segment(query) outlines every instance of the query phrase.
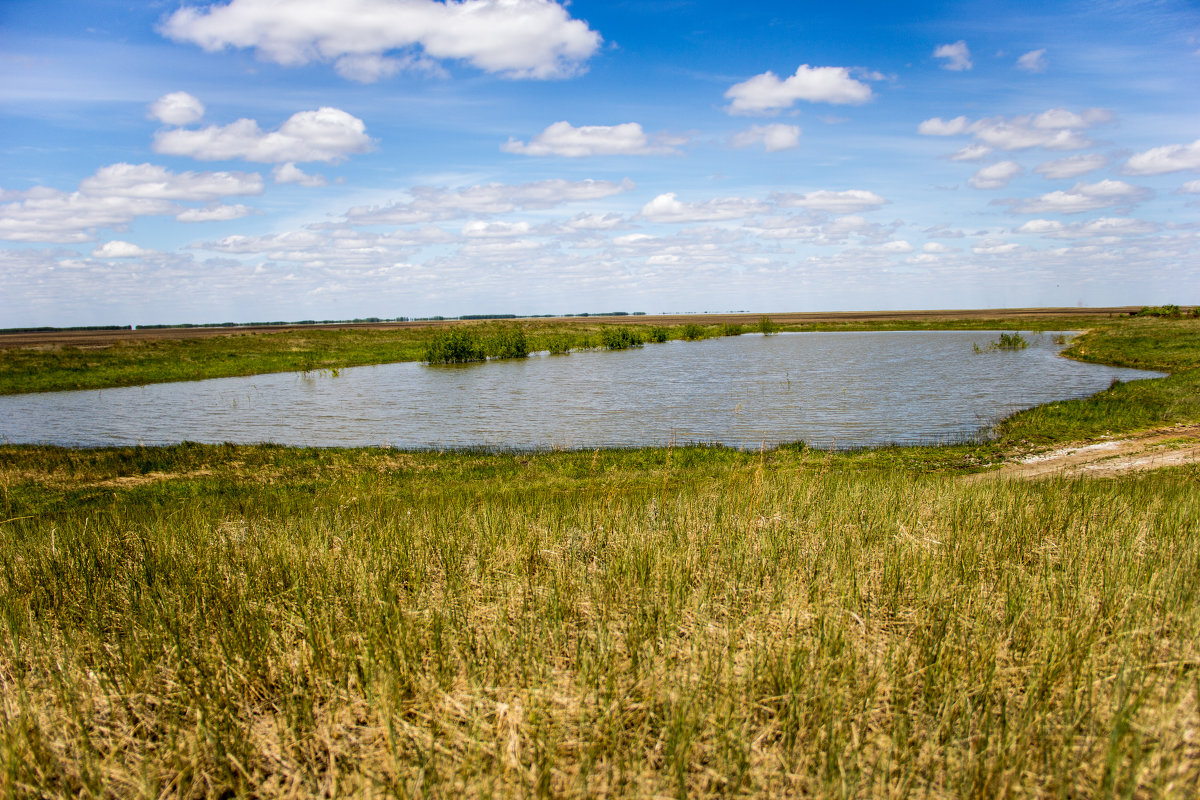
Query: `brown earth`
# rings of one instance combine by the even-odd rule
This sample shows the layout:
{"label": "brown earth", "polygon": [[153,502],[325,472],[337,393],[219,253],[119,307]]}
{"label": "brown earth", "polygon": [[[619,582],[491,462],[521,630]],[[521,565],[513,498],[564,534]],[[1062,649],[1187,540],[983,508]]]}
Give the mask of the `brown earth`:
{"label": "brown earth", "polygon": [[[275,325],[222,327],[164,328],[124,330],[61,330],[0,333],[0,347],[104,346],[116,343],[170,339],[183,339],[315,329],[357,329],[380,330],[454,325],[466,322],[454,320],[430,321],[342,323],[311,325]],[[1099,317],[1122,316],[1138,311],[1139,306],[1093,308],[1044,308],[835,312],[794,312],[765,314],[778,324],[851,323],[862,322],[933,322],[951,320],[991,319],[1044,319],[1058,317]],[[755,324],[764,313],[650,315],[611,317],[599,316],[560,318],[538,318],[538,321],[619,322],[623,324],[649,324],[670,325],[691,323],[712,324]]]}
{"label": "brown earth", "polygon": [[1007,463],[1000,470],[970,476],[974,480],[998,478],[1021,479],[1086,476],[1105,477],[1172,466],[1200,463],[1200,425],[1191,424],[1156,429],[1126,436],[1076,443],[1045,451],[1027,454]]}

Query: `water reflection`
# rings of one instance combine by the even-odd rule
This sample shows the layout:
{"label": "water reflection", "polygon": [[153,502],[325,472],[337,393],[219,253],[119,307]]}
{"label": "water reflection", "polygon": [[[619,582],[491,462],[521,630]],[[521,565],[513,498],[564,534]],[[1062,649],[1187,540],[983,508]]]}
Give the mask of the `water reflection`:
{"label": "water reflection", "polygon": [[1051,335],[1027,334],[1028,350],[975,353],[973,345],[985,346],[997,334],[977,331],[913,332],[754,335],[652,345],[636,351],[578,353],[455,367],[429,367],[412,363],[345,369],[339,375],[290,373],[131,388],[0,397],[0,440],[84,446],[191,441],[333,446],[388,445],[409,448],[582,448],[704,442],[750,449],[801,440],[824,448],[955,441],[977,435],[994,421],[1017,410],[1050,401],[1091,395],[1114,381],[1158,377],[1157,373],[1080,363],[1061,358]]}

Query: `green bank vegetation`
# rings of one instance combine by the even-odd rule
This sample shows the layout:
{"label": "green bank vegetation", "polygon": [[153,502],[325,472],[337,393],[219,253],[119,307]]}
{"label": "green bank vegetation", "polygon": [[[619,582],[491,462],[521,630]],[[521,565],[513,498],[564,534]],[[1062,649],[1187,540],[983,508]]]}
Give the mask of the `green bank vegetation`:
{"label": "green bank vegetation", "polygon": [[1014,330],[1119,329],[1127,324],[1169,322],[1171,318],[1100,319],[1068,316],[1030,321],[1003,318],[930,322],[857,321],[783,326],[763,316],[755,327],[708,325],[697,322],[675,325],[629,324],[630,316],[621,323],[578,317],[568,320],[526,320],[498,322],[459,322],[443,326],[384,329],[310,329],[258,332],[241,331],[206,338],[141,340],[99,347],[4,347],[0,339],[0,394],[79,389],[91,389],[292,371],[340,370],[347,367],[407,361],[438,361],[437,343],[449,331],[463,332],[454,346],[477,344],[483,354],[469,346],[447,363],[460,363],[496,356],[490,351],[498,329],[524,341],[506,352],[526,348],[526,352],[548,351],[555,354],[603,347],[603,332],[613,327],[627,328],[652,343],[675,339],[694,340],[756,329],[765,335],[781,331],[861,331],[953,329]]}

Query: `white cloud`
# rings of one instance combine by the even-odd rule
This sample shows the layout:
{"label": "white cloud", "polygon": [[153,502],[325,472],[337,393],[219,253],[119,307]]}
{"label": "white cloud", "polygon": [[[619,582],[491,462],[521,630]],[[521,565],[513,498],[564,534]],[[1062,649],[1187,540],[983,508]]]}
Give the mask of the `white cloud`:
{"label": "white cloud", "polygon": [[918,124],[918,134],[940,136],[972,135],[978,145],[1006,151],[1040,147],[1053,150],[1066,150],[1083,149],[1093,143],[1079,131],[1114,119],[1112,113],[1103,109],[1088,109],[1078,114],[1057,107],[1036,115],[985,118],[972,122],[962,115],[947,121],[935,116]]}
{"label": "white cloud", "polygon": [[776,152],[797,147],[803,131],[798,126],[782,124],[772,124],[768,125],[757,125],[736,134],[729,140],[732,147],[739,148],[747,147],[762,143],[766,152]]}
{"label": "white cloud", "polygon": [[210,201],[229,196],[261,195],[263,188],[262,177],[256,173],[230,172],[193,172],[173,173],[163,167],[147,163],[139,164],[118,163],[98,169],[95,174],[81,181],[79,188],[81,193],[96,197],[115,197],[189,201]]}
{"label": "white cloud", "polygon": [[156,133],[153,145],[155,152],[204,160],[220,160],[243,159],[248,161],[271,163],[320,161],[337,162],[353,154],[369,151],[375,143],[366,135],[363,121],[337,108],[324,107],[314,111],[298,112],[285,121],[277,131],[263,132],[255,120],[241,119],[224,126],[210,126],[197,130],[178,129]]}
{"label": "white cloud", "polygon": [[96,258],[130,258],[155,255],[156,251],[144,249],[134,244],[125,241],[113,240],[96,247],[91,254]]}
{"label": "white cloud", "polygon": [[180,91],[164,95],[154,102],[149,109],[149,116],[166,124],[177,126],[182,126],[192,124],[203,118],[205,111],[203,103],[197,98],[186,92]]}
{"label": "white cloud", "polygon": [[944,59],[943,69],[954,71],[963,71],[972,69],[973,65],[971,60],[969,48],[962,39],[957,42],[938,46],[933,53],[935,58]]}
{"label": "white cloud", "polygon": [[514,185],[496,183],[453,189],[430,187],[415,187],[410,192],[412,201],[394,203],[384,206],[362,206],[349,209],[345,216],[349,223],[355,225],[398,225],[476,215],[502,214],[518,209],[547,209],[573,202],[601,199],[635,189],[633,181],[626,179],[619,183],[596,180],[570,181],[562,179],[549,179],[543,181]]}
{"label": "white cloud", "polygon": [[932,118],[921,122],[918,126],[918,133],[922,135],[939,136],[951,136],[960,135],[969,131],[971,124],[967,117],[961,116],[948,120],[944,120],[939,117]]}
{"label": "white cloud", "polygon": [[1200,193],[1200,180],[1185,182],[1180,190],[1186,193]]}
{"label": "white cloud", "polygon": [[798,100],[836,104],[862,104],[872,99],[872,92],[869,86],[851,77],[849,69],[844,67],[812,67],[803,63],[793,75],[783,80],[770,70],[730,87],[724,96],[731,101],[726,111],[735,114],[772,114],[790,107]]}
{"label": "white cloud", "polygon": [[717,198],[701,203],[684,203],[678,200],[675,193],[665,193],[659,195],[644,205],[640,215],[653,222],[683,223],[740,219],[766,211],[768,207],[760,201],[734,197]]}
{"label": "white cloud", "polygon": [[1200,169],[1200,138],[1190,144],[1167,145],[1138,153],[1129,158],[1124,168],[1126,174],[1141,175],[1154,175]]}
{"label": "white cloud", "polygon": [[969,183],[976,189],[995,189],[1002,188],[1008,185],[1012,178],[1021,173],[1023,169],[1014,161],[1003,161],[981,168],[969,179]]}
{"label": "white cloud", "polygon": [[801,195],[789,194],[779,194],[774,197],[776,203],[781,207],[800,207],[816,211],[844,214],[876,208],[887,202],[884,198],[873,192],[862,190],[833,191],[829,190],[818,190]]}
{"label": "white cloud", "polygon": [[550,125],[540,134],[528,143],[511,138],[500,148],[504,152],[534,156],[584,157],[602,155],[657,155],[677,153],[674,145],[685,143],[687,139],[660,137],[654,142],[647,136],[639,123],[626,123],[613,126],[585,126],[575,127],[564,120]]}
{"label": "white cloud", "polygon": [[317,174],[307,174],[292,162],[286,162],[275,167],[272,171],[272,176],[275,183],[280,184],[296,184],[307,187],[319,187],[328,184],[324,176]]}
{"label": "white cloud", "polygon": [[[334,62],[340,74],[358,80],[372,80],[387,76],[411,63],[416,51],[427,59],[462,60],[482,70],[513,78],[557,78],[576,74],[600,46],[602,38],[582,21],[573,19],[563,6],[549,0],[463,0],[443,3],[432,0],[342,0],[334,5],[324,0],[231,0],[226,5],[186,6],[171,14],[161,25],[161,32],[171,39],[195,43],[211,53],[227,48],[253,48],[260,58],[290,67],[313,62]],[[400,50],[400,58],[386,55]]]}
{"label": "white cloud", "polygon": [[1111,207],[1132,205],[1145,197],[1147,191],[1121,181],[1104,180],[1091,184],[1076,184],[1070,191],[1057,191],[1042,195],[1038,198],[1017,203],[1014,209],[1017,213],[1054,213],[1071,214]]}
{"label": "white cloud", "polygon": [[139,216],[159,216],[179,214],[187,210],[177,202],[210,202],[226,196],[261,194],[263,188],[261,175],[235,172],[173,173],[162,167],[148,164],[135,165],[120,163],[104,167],[81,182],[77,191],[67,192],[45,187],[39,187],[9,196],[15,201],[0,206],[0,239],[31,242],[77,243],[94,240],[96,229],[107,228],[121,230]]}
{"label": "white cloud", "polygon": [[1046,49],[1038,49],[1026,53],[1019,57],[1016,63],[1017,68],[1032,73],[1041,73],[1046,71],[1048,65],[1045,57]]}
{"label": "white cloud", "polygon": [[991,239],[986,239],[979,242],[972,247],[972,252],[978,255],[1006,255],[1022,249],[1021,245],[1014,243],[1007,243],[999,240]]}
{"label": "white cloud", "polygon": [[914,248],[909,242],[902,240],[893,240],[874,247],[877,252],[888,254],[905,254],[913,252]]}
{"label": "white cloud", "polygon": [[1035,168],[1036,172],[1048,179],[1064,179],[1073,178],[1100,168],[1107,164],[1107,157],[1097,154],[1087,154],[1068,157],[1044,163]]}
{"label": "white cloud", "polygon": [[1019,227],[1015,232],[1020,233],[1042,235],[1052,234],[1061,231],[1066,227],[1061,221],[1051,220],[1037,219],[1028,221]]}
{"label": "white cloud", "polygon": [[954,252],[955,249],[941,243],[935,242],[928,242],[922,246],[923,252],[933,254],[944,254]]}
{"label": "white cloud", "polygon": [[610,230],[620,227],[625,223],[625,219],[619,214],[614,213],[596,214],[582,213],[562,224],[565,229],[572,232]]}
{"label": "white cloud", "polygon": [[950,159],[956,161],[975,161],[985,157],[992,152],[992,148],[984,145],[968,145],[968,146],[956,152],[950,156]]}
{"label": "white cloud", "polygon": [[220,221],[227,221],[244,217],[255,213],[255,209],[241,204],[229,205],[223,204],[204,208],[189,208],[176,215],[175,219],[180,222],[190,223]]}
{"label": "white cloud", "polygon": [[515,223],[501,222],[492,222],[478,220],[467,223],[462,230],[463,235],[470,238],[509,238],[528,235],[531,228],[530,224],[524,221]]}
{"label": "white cloud", "polygon": [[1016,232],[1043,236],[1058,239],[1075,239],[1104,237],[1108,239],[1155,233],[1162,229],[1159,224],[1147,221],[1130,218],[1103,217],[1085,222],[1068,225],[1052,220],[1032,220],[1019,227]]}

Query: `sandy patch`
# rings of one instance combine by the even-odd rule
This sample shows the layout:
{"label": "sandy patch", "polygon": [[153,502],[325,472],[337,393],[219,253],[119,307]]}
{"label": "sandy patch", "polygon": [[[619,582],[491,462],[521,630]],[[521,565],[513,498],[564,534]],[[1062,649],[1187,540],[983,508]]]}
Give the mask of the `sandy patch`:
{"label": "sandy patch", "polygon": [[1178,466],[1200,462],[1200,425],[1181,425],[1153,430],[1121,438],[1072,444],[1052,450],[1027,455],[1004,465],[1000,470],[972,476],[977,479],[996,478],[1034,478],[1052,476],[1111,476],[1172,466]]}

